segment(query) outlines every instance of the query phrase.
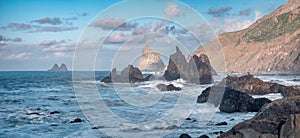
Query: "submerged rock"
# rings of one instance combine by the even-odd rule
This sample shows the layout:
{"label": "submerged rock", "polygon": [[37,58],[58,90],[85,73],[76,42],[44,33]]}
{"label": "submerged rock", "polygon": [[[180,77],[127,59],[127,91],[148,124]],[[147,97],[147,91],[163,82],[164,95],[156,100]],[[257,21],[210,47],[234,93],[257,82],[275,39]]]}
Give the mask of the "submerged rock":
{"label": "submerged rock", "polygon": [[214,125],[218,126],[227,125],[228,125],[227,122],[220,122]]}
{"label": "submerged rock", "polygon": [[[220,111],[229,113],[238,112],[258,112],[260,108],[266,104],[270,103],[272,101],[263,98],[263,99],[260,98],[256,99],[242,92],[226,87],[224,88],[216,86],[214,86],[208,88],[204,90],[200,96],[198,96],[197,103],[204,103],[209,101],[208,100],[209,96],[213,96],[213,98],[218,97],[220,98],[214,99],[213,100],[208,102],[210,102],[216,106],[221,105],[219,107]],[[223,97],[219,97],[223,95]],[[224,93],[221,92],[224,91]]]}
{"label": "submerged rock", "polygon": [[79,118],[77,118],[72,121],[69,122],[71,123],[78,123],[83,121]]}
{"label": "submerged rock", "polygon": [[163,84],[159,84],[155,86],[161,91],[179,91],[182,89],[179,87],[177,87],[172,84],[167,85]]}
{"label": "submerged rock", "polygon": [[207,56],[203,54],[199,57],[197,56],[193,56],[188,63],[187,60],[178,47],[176,47],[176,53],[172,54],[169,59],[169,63],[165,72],[163,76],[166,80],[170,81],[179,79],[181,78],[190,82],[196,83],[199,84],[211,84],[213,81],[212,75],[217,73],[216,72],[210,65],[210,63]]}
{"label": "submerged rock", "polygon": [[220,135],[220,137],[277,137],[300,137],[299,125],[300,127],[300,97],[298,96],[296,97],[289,97],[274,101],[262,108],[260,112],[251,119],[240,123],[236,125],[230,130]]}

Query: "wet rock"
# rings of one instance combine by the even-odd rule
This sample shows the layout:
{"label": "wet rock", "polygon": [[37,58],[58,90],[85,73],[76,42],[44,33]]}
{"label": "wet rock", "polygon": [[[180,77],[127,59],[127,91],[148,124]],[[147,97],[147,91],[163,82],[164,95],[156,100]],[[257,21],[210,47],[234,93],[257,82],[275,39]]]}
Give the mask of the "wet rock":
{"label": "wet rock", "polygon": [[199,84],[211,84],[213,81],[212,74],[216,74],[215,70],[211,67],[207,56],[203,54],[199,57],[195,55],[191,58],[189,62],[187,62],[187,60],[178,47],[176,47],[176,53],[172,54],[169,59],[169,63],[165,72],[163,76],[168,81],[176,80],[181,78],[190,82],[196,83]]}
{"label": "wet rock", "polygon": [[[229,113],[238,112],[258,112],[259,109],[264,105],[270,102],[269,100],[263,99],[256,99],[256,100],[250,96],[244,93],[227,87],[223,88],[224,87],[212,86],[214,87],[209,87],[203,91],[201,95],[199,96],[198,97],[197,102],[199,103],[203,103],[208,102],[208,101],[209,96],[211,96],[216,99],[211,99],[213,100],[209,102],[215,105],[216,106],[221,105],[219,107],[220,111]],[[260,102],[256,103],[254,103],[258,101]]]}
{"label": "wet rock", "polygon": [[57,114],[61,112],[58,111],[53,111],[49,112],[49,114]]}
{"label": "wet rock", "polygon": [[96,126],[92,127],[92,129],[98,129],[105,128],[105,126]]}
{"label": "wet rock", "polygon": [[182,134],[178,137],[181,138],[193,138],[187,134]]}
{"label": "wet rock", "polygon": [[226,85],[226,86],[242,92],[244,92],[250,95],[262,95],[272,93],[282,93],[284,97],[299,95],[300,95],[300,88],[295,87],[291,86],[286,86],[275,83],[267,82],[265,82],[258,78],[255,78],[253,75],[249,74],[248,75],[240,76],[241,77],[231,76],[227,76],[227,77],[223,79],[221,83]]}
{"label": "wet rock", "polygon": [[280,137],[283,138],[300,138],[300,114],[291,114],[287,119],[283,126],[281,128],[280,133]]}
{"label": "wet rock", "polygon": [[141,71],[137,68],[132,66],[133,65],[128,65],[128,67],[124,68],[121,73],[122,74],[118,75],[116,70],[115,68],[111,71],[110,75],[102,79],[101,82],[110,83],[114,82],[123,83],[131,83],[140,82],[144,81],[144,79]]}
{"label": "wet rock", "polygon": [[218,126],[227,125],[228,125],[227,122],[220,122],[214,125]]}
{"label": "wet rock", "polygon": [[220,137],[277,137],[286,137],[299,136],[299,128],[300,124],[299,120],[300,114],[300,97],[299,96],[295,97],[289,97],[274,101],[267,105],[262,108],[259,113],[249,120],[240,123],[235,126],[230,130],[220,135]]}
{"label": "wet rock", "polygon": [[186,120],[193,120],[190,118],[186,118]]}
{"label": "wet rock", "polygon": [[150,81],[158,79],[153,75],[152,74],[147,76],[144,78],[144,81]]}
{"label": "wet rock", "polygon": [[167,85],[163,84],[159,84],[155,86],[161,91],[179,91],[182,89],[179,87],[177,87],[172,84]]}
{"label": "wet rock", "polygon": [[202,135],[197,138],[210,138],[206,135]]}
{"label": "wet rock", "polygon": [[258,98],[254,99],[254,100],[252,108],[254,108],[251,110],[255,111],[258,111],[265,105],[272,102],[272,101],[267,98]]}
{"label": "wet rock", "polygon": [[69,122],[71,123],[77,123],[82,122],[82,119],[78,118],[77,118],[72,121]]}

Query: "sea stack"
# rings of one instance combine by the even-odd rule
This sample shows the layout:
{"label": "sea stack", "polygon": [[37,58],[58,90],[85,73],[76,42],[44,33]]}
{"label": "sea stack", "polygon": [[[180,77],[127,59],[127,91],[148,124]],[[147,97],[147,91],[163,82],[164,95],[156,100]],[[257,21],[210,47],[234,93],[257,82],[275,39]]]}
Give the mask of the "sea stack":
{"label": "sea stack", "polygon": [[61,64],[60,68],[57,64],[53,64],[55,65],[50,69],[47,71],[68,71],[67,66],[65,64]]}
{"label": "sea stack", "polygon": [[143,49],[142,56],[142,57],[140,61],[139,66],[138,68],[142,71],[147,71],[156,72],[163,71],[165,67],[165,66],[160,56],[160,53],[156,52],[153,52],[149,45],[148,45]]}
{"label": "sea stack", "polygon": [[201,54],[199,57],[195,55],[187,62],[187,61],[184,55],[180,50],[179,47],[176,47],[176,51],[174,54],[170,55],[169,62],[167,68],[164,73],[164,78],[168,81],[176,80],[181,78],[184,80],[198,84],[211,84],[213,81],[213,77],[211,76],[217,74],[215,70],[210,66],[210,63],[208,58],[206,54]]}

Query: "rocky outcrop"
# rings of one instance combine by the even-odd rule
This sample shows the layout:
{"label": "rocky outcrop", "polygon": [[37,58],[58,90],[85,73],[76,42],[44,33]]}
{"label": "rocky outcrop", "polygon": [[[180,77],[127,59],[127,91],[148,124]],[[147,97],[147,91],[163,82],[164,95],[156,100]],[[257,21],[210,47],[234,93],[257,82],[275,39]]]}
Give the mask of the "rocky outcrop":
{"label": "rocky outcrop", "polygon": [[[218,71],[222,71],[225,65],[228,72],[239,72],[272,73],[292,73],[290,74],[300,73],[300,22],[300,4],[299,0],[291,0],[272,13],[263,17],[247,28],[239,31],[224,33],[218,36],[216,40],[208,43],[198,48],[193,54],[198,55],[205,53],[209,56],[213,66]],[[215,47],[221,44],[221,48],[219,49]],[[224,55],[225,57],[225,63],[224,60]]]}
{"label": "rocky outcrop", "polygon": [[227,76],[227,77],[223,79],[221,83],[226,85],[226,86],[242,92],[244,92],[250,95],[262,95],[272,93],[282,93],[282,94],[284,97],[300,95],[300,90],[298,87],[292,86],[286,86],[275,83],[265,82],[258,78],[256,78],[252,75],[248,74],[249,75],[239,76],[241,77],[233,76]]}
{"label": "rocky outcrop", "polygon": [[112,69],[111,73],[106,77],[101,80],[101,82],[110,83],[116,82],[123,83],[131,83],[140,82],[144,81],[144,79],[141,71],[137,68],[132,65],[128,65],[128,67],[127,67],[122,70],[120,75],[118,74],[117,73],[116,68]]}
{"label": "rocky outcrop", "polygon": [[196,83],[199,84],[209,84],[213,82],[213,78],[212,75],[216,74],[215,70],[210,66],[210,63],[207,56],[206,55],[194,56],[191,58],[189,62],[187,62],[187,60],[178,47],[176,47],[176,53],[172,54],[169,59],[169,63],[166,70],[164,74],[164,78],[169,81],[176,80],[180,78],[181,78],[190,82]]}
{"label": "rocky outcrop", "polygon": [[61,64],[60,68],[57,64],[53,64],[55,65],[50,69],[47,71],[68,71],[68,70],[65,64]]}
{"label": "rocky outcrop", "polygon": [[155,86],[161,91],[179,91],[182,89],[179,87],[177,87],[172,84],[167,85],[163,84],[159,84]]}
{"label": "rocky outcrop", "polygon": [[[266,104],[270,103],[271,101],[265,98],[261,98],[255,99],[248,95],[244,93],[227,87],[223,88],[221,88],[217,86],[213,86],[208,88],[204,90],[200,96],[198,96],[197,103],[202,103],[209,102],[215,105],[216,106],[218,106],[219,100],[220,99],[211,100],[213,101],[208,101],[209,96],[218,97],[215,95],[221,95],[223,94],[219,107],[220,111],[229,113],[238,112],[258,112],[260,108]],[[223,89],[224,93],[221,92]]]}
{"label": "rocky outcrop", "polygon": [[151,50],[150,46],[147,45],[143,50],[142,55],[142,57],[139,64],[138,68],[142,71],[152,71],[156,72],[163,71],[163,70],[165,67],[165,66],[160,56],[160,53],[154,52]]}
{"label": "rocky outcrop", "polygon": [[261,110],[256,116],[249,120],[240,123],[235,126],[230,130],[226,132],[221,134],[220,137],[234,137],[238,138],[263,137],[273,137],[275,138],[280,137],[285,138],[300,137],[299,125],[300,127],[300,97],[298,96],[296,97],[289,97],[274,101],[265,106]]}

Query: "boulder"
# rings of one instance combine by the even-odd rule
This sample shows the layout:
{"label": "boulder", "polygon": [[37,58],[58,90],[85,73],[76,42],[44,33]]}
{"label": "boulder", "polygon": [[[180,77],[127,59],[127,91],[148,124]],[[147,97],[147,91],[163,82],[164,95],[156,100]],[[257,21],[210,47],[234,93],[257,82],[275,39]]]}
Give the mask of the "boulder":
{"label": "boulder", "polygon": [[227,125],[228,125],[227,122],[220,122],[214,125],[218,126]]}
{"label": "boulder", "polygon": [[202,135],[197,138],[210,138],[206,135]]}
{"label": "boulder", "polygon": [[177,87],[172,84],[167,85],[163,84],[159,84],[155,86],[161,91],[179,91],[182,89],[179,87]]}
{"label": "boulder", "polygon": [[270,103],[262,108],[259,113],[249,120],[247,120],[236,125],[228,131],[220,135],[220,137],[277,137],[299,137],[300,132],[299,130],[300,104],[300,96],[294,97],[289,97],[277,100]]}
{"label": "boulder", "polygon": [[170,56],[168,65],[163,76],[168,81],[176,80],[181,78],[190,82],[196,83],[199,84],[210,84],[214,81],[212,75],[216,74],[216,72],[210,65],[210,63],[207,56],[203,54],[199,57],[195,55],[187,62],[187,60],[178,47],[176,47],[176,52]]}
{"label": "boulder", "polygon": [[183,133],[185,134],[182,134],[178,137],[181,138],[193,138],[187,134]]}
{"label": "boulder", "polygon": [[[223,89],[219,87],[217,86],[212,86],[214,87],[209,87],[203,91],[201,95],[199,97],[198,95],[197,103],[203,103],[207,102],[210,95],[214,97],[219,97],[215,95],[219,95],[223,94],[223,95],[222,99],[216,99],[208,102],[211,102],[216,106],[218,106],[218,101],[221,100],[220,105],[219,107],[220,111],[229,113],[238,112],[258,112],[260,108],[266,104],[270,103],[272,101],[262,98],[254,99],[254,98],[244,93],[227,87],[223,88]],[[220,92],[223,90],[224,92],[225,93]]]}

